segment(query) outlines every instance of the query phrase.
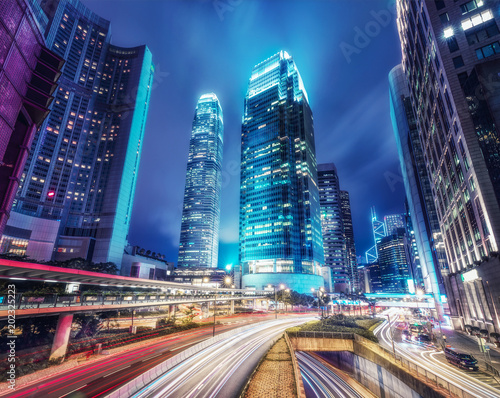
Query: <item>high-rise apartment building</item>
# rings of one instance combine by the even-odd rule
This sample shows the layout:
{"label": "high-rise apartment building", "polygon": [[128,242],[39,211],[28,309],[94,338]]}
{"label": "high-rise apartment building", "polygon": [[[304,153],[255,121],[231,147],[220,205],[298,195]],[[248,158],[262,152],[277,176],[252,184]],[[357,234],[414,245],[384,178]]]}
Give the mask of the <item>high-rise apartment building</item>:
{"label": "high-rise apartment building", "polygon": [[391,214],[393,215],[388,215],[384,216],[384,222],[386,226],[386,231],[387,235],[393,234],[398,228],[403,228],[405,227],[402,214]]}
{"label": "high-rise apartment building", "polygon": [[298,70],[291,56],[282,51],[255,66],[252,71],[246,96],[241,140],[240,235],[239,253],[243,276],[243,286],[261,288],[282,283],[291,289],[304,293],[310,293],[310,289],[323,286],[321,271],[324,261],[313,122],[312,113],[308,103],[307,94]]}
{"label": "high-rise apartment building", "polygon": [[408,282],[409,276],[408,261],[405,248],[405,232],[404,228],[399,228],[387,236],[381,239],[377,245],[379,257],[378,262],[380,274],[381,288],[384,293],[408,293]]}
{"label": "high-rise apartment building", "polygon": [[220,201],[222,178],[223,132],[223,115],[221,106],[216,95],[211,93],[202,95],[197,104],[191,134],[183,207],[178,266],[217,267],[220,217]]}
{"label": "high-rise apartment building", "polygon": [[59,0],[55,2],[41,2],[41,7],[48,19],[46,34],[47,46],[56,54],[66,60],[58,89],[54,94],[54,100],[50,114],[35,136],[15,204],[15,211],[33,217],[57,220],[61,222],[54,255],[56,260],[81,257],[97,262],[114,262],[119,265],[123,255],[128,233],[153,77],[152,55],[147,47],[121,48],[110,44],[109,22],[96,15],[77,0]]}
{"label": "high-rise apartment building", "polygon": [[[481,327],[493,330],[492,321],[499,322],[494,315],[496,303],[488,299],[500,295],[497,272],[488,265],[491,257],[497,256],[500,236],[500,192],[499,134],[496,121],[500,115],[497,103],[500,96],[498,71],[499,67],[500,16],[496,1],[480,0],[457,2],[449,0],[429,1],[398,0],[398,17],[397,21],[403,55],[402,66],[409,89],[409,96],[417,123],[418,132],[449,265],[449,275],[445,277],[445,284],[453,322],[456,327],[474,323]],[[491,286],[492,294],[487,293],[485,285]]]}
{"label": "high-rise apartment building", "polygon": [[[2,39],[0,47],[0,208],[0,235],[3,233],[10,215],[12,205],[29,151],[36,130],[47,116],[53,93],[56,88],[63,60],[46,48],[43,33],[38,25],[29,1],[25,0],[3,0],[0,4],[0,35]],[[2,242],[3,247],[17,245],[12,238]]]}
{"label": "high-rise apartment building", "polygon": [[323,241],[324,255],[324,265],[329,268],[329,274],[325,281],[327,290],[334,292],[350,292],[350,281],[348,271],[348,263],[346,247],[346,241],[341,204],[339,181],[336,167],[333,163],[318,164],[318,179]]}
{"label": "high-rise apartment building", "polygon": [[410,247],[410,256],[416,287],[421,287],[428,293],[432,293],[437,304],[442,302],[441,298],[445,293],[443,278],[448,272],[448,265],[438,218],[436,207],[432,193],[431,183],[427,169],[422,144],[419,138],[417,122],[414,116],[409,90],[402,66],[398,64],[389,74],[391,116],[396,140],[407,201],[407,235],[410,245],[416,245],[416,251]]}

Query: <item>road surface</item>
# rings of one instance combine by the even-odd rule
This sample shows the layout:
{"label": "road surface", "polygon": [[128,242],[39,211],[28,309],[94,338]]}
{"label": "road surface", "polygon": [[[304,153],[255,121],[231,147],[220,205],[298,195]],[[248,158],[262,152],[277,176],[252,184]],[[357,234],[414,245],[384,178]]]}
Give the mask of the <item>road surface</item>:
{"label": "road surface", "polygon": [[327,366],[310,354],[305,352],[296,352],[296,354],[307,398],[365,398],[359,393]]}
{"label": "road surface", "polygon": [[[37,384],[19,388],[7,398],[25,398],[29,397],[58,398],[62,397],[69,398],[77,398],[84,397],[89,398],[102,397],[134,378],[160,363],[199,342],[212,337],[212,326],[167,336],[159,340],[131,349],[124,346],[124,351],[97,362],[86,364],[54,375],[39,381]],[[217,325],[217,334],[266,319],[270,316],[257,316],[255,317],[234,317],[232,325]]]}
{"label": "road surface", "polygon": [[272,344],[272,340],[279,336],[285,329],[316,318],[295,318],[280,319],[257,324],[249,330],[242,331],[228,339],[216,343],[184,361],[135,394],[133,398],[153,398],[165,397],[188,398],[238,397],[261,358]]}
{"label": "road surface", "polygon": [[[428,348],[405,342],[401,342],[398,333],[394,333],[394,345],[396,353],[403,357],[416,363],[421,367],[437,375],[444,380],[460,388],[475,397],[480,398],[500,398],[500,385],[489,375],[480,371],[472,372],[468,372],[452,365],[447,362],[443,353],[433,348]],[[387,321],[377,327],[374,332],[378,337],[381,345],[392,351],[392,333],[396,331],[395,322],[391,322],[391,328]],[[392,320],[397,318],[397,310],[392,310],[390,317]]]}

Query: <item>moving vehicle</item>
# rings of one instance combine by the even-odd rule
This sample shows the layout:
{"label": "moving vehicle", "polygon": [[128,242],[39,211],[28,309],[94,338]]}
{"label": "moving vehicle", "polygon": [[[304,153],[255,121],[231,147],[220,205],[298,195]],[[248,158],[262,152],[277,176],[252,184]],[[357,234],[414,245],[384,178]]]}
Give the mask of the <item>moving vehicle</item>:
{"label": "moving vehicle", "polygon": [[447,346],[444,350],[445,356],[448,362],[451,363],[460,368],[467,370],[478,371],[477,361],[472,355],[466,354],[461,352],[456,349]]}
{"label": "moving vehicle", "polygon": [[403,330],[402,333],[402,339],[405,340],[411,340],[411,332],[408,330]]}

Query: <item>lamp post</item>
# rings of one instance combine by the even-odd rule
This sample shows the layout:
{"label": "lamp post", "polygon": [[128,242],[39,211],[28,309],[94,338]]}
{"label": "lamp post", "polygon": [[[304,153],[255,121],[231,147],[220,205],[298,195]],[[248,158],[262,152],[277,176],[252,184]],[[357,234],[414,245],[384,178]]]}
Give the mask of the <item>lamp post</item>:
{"label": "lamp post", "polygon": [[[324,291],[324,287],[320,287],[317,292],[318,303],[318,307],[321,307],[321,317],[323,317],[323,307],[321,306],[323,293]],[[311,288],[312,293],[313,293],[317,290],[315,288]]]}
{"label": "lamp post", "polygon": [[[216,290],[214,300],[214,313],[213,332],[213,338],[215,335],[216,315],[217,307],[216,303],[219,284],[217,282],[216,286]],[[226,285],[231,283],[232,279],[228,276],[224,278],[224,282]]]}
{"label": "lamp post", "polygon": [[[277,319],[277,309],[278,305],[277,300],[277,285],[270,285],[269,283],[268,288],[273,287],[274,291],[274,293],[275,301],[274,299],[275,305],[275,319]],[[279,287],[281,289],[283,289],[285,286],[282,284],[280,284]]]}

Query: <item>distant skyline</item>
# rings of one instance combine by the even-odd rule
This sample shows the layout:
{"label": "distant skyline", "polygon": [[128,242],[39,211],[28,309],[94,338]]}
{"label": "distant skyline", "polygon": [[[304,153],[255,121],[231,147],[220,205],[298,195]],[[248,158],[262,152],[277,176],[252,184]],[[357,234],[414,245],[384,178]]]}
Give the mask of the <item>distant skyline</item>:
{"label": "distant skyline", "polygon": [[157,0],[82,0],[89,8],[111,22],[114,44],[129,47],[145,44],[151,49],[156,70],[128,242],[166,255],[169,261],[177,261],[187,157],[195,104],[204,92],[215,92],[224,110],[224,127],[225,131],[219,264],[238,262],[238,243],[239,176],[241,120],[243,113],[243,103],[251,69],[257,63],[281,50],[289,52],[300,70],[314,116],[317,159],[319,163],[333,162],[337,166],[341,189],[350,192],[356,247],[360,256],[372,245],[370,206],[374,205],[380,218],[385,215],[404,212],[404,192],[389,112],[388,72],[401,60],[400,47],[395,22],[393,0],[326,1],[244,0],[238,2],[198,0],[161,1]]}

